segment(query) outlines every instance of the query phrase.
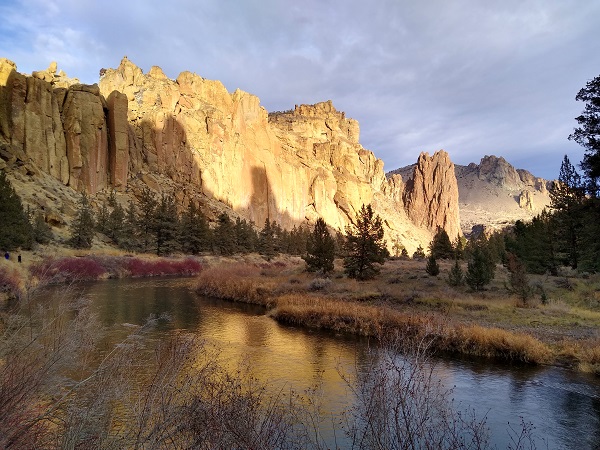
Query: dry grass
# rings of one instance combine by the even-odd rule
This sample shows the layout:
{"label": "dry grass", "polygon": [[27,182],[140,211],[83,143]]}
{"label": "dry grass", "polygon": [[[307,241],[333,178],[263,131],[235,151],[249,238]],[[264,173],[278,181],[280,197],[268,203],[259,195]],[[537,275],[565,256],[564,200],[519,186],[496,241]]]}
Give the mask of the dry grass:
{"label": "dry grass", "polygon": [[380,276],[375,280],[360,282],[342,277],[339,263],[329,281],[324,282],[305,272],[301,261],[290,259],[281,267],[261,268],[259,262],[231,263],[206,270],[199,278],[199,293],[231,300],[262,304],[272,308],[269,314],[278,321],[291,324],[378,337],[399,333],[406,337],[430,339],[436,349],[443,352],[539,364],[567,364],[580,370],[598,372],[600,345],[589,343],[600,338],[597,331],[600,327],[600,309],[581,306],[597,295],[598,279],[590,278],[583,283],[571,280],[569,290],[562,289],[554,277],[532,277],[532,282],[541,287],[549,298],[548,304],[542,304],[539,296],[525,308],[518,299],[507,290],[507,272],[499,265],[496,278],[485,292],[473,293],[464,288],[451,288],[445,281],[452,263],[441,261],[441,275],[434,278],[425,274],[425,261],[401,260],[387,262]]}

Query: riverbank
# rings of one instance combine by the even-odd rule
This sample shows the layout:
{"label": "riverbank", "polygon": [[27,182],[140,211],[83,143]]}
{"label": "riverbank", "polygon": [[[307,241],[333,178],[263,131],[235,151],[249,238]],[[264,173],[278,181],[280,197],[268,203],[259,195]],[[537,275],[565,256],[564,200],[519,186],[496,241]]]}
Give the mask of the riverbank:
{"label": "riverbank", "polygon": [[425,271],[425,261],[413,260],[387,261],[380,275],[374,280],[359,282],[344,278],[340,260],[336,262],[336,271],[327,279],[304,272],[304,262],[298,258],[279,258],[270,263],[250,257],[207,267],[198,277],[197,293],[229,300],[260,304],[268,307],[270,316],[281,323],[384,338],[394,335],[425,342],[438,352],[450,353],[532,364],[558,365],[600,375],[600,278],[594,275],[586,278],[566,277],[532,277],[530,281],[544,294],[544,303],[540,295],[525,305],[507,289],[509,275],[504,268],[498,267],[495,281],[482,293],[469,292],[466,288],[452,288],[445,281],[452,263],[441,261],[441,274],[437,277],[428,276]]}
{"label": "riverbank", "polygon": [[161,276],[193,276],[199,274],[203,267],[201,258],[188,256],[162,257],[146,254],[130,254],[119,250],[98,252],[83,251],[59,247],[46,247],[41,251],[26,251],[16,254],[9,255],[9,259],[0,260],[0,302],[10,298],[21,298],[29,295],[38,288],[47,285],[120,278],[137,278]]}

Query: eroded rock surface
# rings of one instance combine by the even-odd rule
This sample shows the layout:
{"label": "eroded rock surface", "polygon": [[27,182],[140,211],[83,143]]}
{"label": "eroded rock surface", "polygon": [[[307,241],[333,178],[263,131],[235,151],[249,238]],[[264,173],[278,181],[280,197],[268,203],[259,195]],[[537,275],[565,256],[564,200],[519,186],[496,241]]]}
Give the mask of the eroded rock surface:
{"label": "eroded rock surface", "polygon": [[213,200],[261,226],[268,217],[286,228],[322,217],[332,227],[341,231],[351,222],[362,205],[370,203],[383,220],[389,246],[399,242],[411,252],[419,245],[426,247],[437,227],[444,227],[451,236],[459,234],[458,197],[453,165],[445,152],[420,156],[412,181],[408,183],[399,176],[386,178],[381,161],[359,144],[359,123],[335,109],[331,101],[297,106],[291,111],[268,114],[256,96],[239,90],[229,93],[220,81],[207,80],[192,72],[183,72],[175,79],[169,79],[159,67],[152,67],[147,74],[125,57],[116,69],[102,69],[99,85],[86,86],[69,79],[54,65],[29,77],[17,73],[15,65],[0,59],[0,154],[5,165],[27,167],[27,173],[42,172],[77,190],[92,194],[107,189],[138,192],[141,183],[155,190],[173,192],[181,205],[203,198]]}

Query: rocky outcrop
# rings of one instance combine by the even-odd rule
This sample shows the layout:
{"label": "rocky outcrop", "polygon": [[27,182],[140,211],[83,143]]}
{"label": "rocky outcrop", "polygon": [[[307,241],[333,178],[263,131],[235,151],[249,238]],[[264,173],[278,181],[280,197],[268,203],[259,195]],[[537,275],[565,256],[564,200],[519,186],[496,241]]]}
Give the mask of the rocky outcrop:
{"label": "rocky outcrop", "polygon": [[129,149],[127,135],[127,104],[121,99],[107,104],[97,85],[88,86],[76,83],[61,72],[56,75],[56,65],[52,64],[46,71],[36,72],[30,77],[17,73],[15,64],[5,59],[0,59],[0,147],[5,155],[10,155],[11,164],[17,163],[33,174],[39,171],[49,174],[64,184],[80,191],[84,190],[92,194],[111,185],[110,175],[116,168],[114,186],[123,187],[127,179]]}
{"label": "rocky outcrop", "polygon": [[426,227],[433,230],[438,226],[443,227],[452,239],[461,235],[459,213],[457,205],[459,196],[454,165],[445,151],[439,151],[431,157],[426,153],[421,153],[415,166],[405,194],[404,199],[409,216],[417,225]]}
{"label": "rocky outcrop", "polygon": [[90,86],[76,83],[57,70],[55,65],[30,77],[18,74],[15,65],[0,59],[0,147],[3,160],[27,168],[28,172],[50,174],[65,185],[92,194],[107,188],[138,191],[140,182],[158,191],[170,190],[181,203],[210,199],[261,226],[267,218],[287,228],[322,217],[332,227],[341,231],[352,222],[363,204],[372,204],[374,211],[382,217],[389,245],[401,244],[411,252],[419,245],[426,246],[439,225],[453,237],[459,232],[456,187],[452,163],[445,152],[420,156],[411,182],[406,184],[400,175],[386,179],[382,162],[359,144],[360,124],[335,109],[331,101],[297,106],[291,111],[268,114],[256,96],[239,90],[229,93],[219,81],[207,80],[194,73],[183,72],[174,80],[168,78],[160,68],[154,67],[146,74],[125,57],[117,69],[102,69],[99,84]]}
{"label": "rocky outcrop", "polygon": [[[503,158],[491,155],[483,157],[479,164],[472,163],[466,166],[460,165],[454,165],[458,188],[458,202],[460,209],[461,230],[465,234],[472,234],[479,225],[485,225],[486,229],[491,230],[504,228],[518,220],[529,220],[541,212],[550,202],[548,191],[549,182],[522,169],[516,169]],[[415,165],[411,165],[388,173],[388,177],[398,174],[408,180],[412,179]]]}

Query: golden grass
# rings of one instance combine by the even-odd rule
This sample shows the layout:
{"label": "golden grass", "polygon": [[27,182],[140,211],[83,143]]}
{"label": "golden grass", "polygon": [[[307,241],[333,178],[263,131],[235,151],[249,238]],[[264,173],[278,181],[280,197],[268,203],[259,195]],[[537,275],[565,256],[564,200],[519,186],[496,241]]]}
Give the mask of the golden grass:
{"label": "golden grass", "polygon": [[283,265],[265,265],[264,261],[250,259],[245,262],[223,264],[204,271],[199,278],[199,292],[226,299],[266,305],[272,308],[269,313],[275,320],[289,324],[376,337],[384,339],[395,334],[407,339],[426,339],[437,351],[538,364],[566,364],[579,370],[600,373],[600,341],[589,340],[589,331],[600,326],[600,310],[584,306],[599,295],[598,278],[572,282],[573,290],[562,290],[560,279],[543,276],[532,276],[531,283],[542,284],[551,302],[543,306],[537,297],[528,308],[520,307],[516,298],[505,289],[506,270],[499,266],[494,283],[484,293],[473,293],[464,288],[450,288],[445,281],[451,263],[442,261],[442,273],[437,278],[425,275],[425,261],[389,261],[375,280],[360,282],[342,277],[340,267],[318,293],[310,290],[315,275],[306,273],[300,260],[288,259]]}
{"label": "golden grass", "polygon": [[261,267],[244,263],[234,263],[232,264],[224,264],[209,268],[201,272],[197,279],[197,285],[196,290],[199,294],[212,297],[249,303],[263,305],[269,305],[271,300],[271,296],[276,283],[268,278],[260,278]]}

